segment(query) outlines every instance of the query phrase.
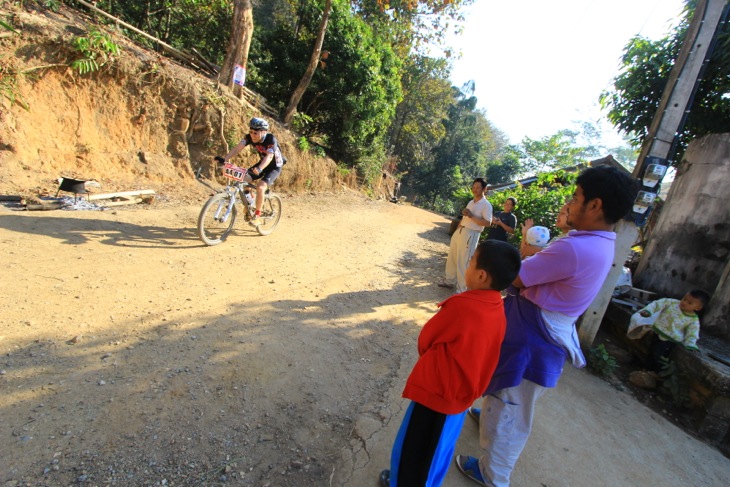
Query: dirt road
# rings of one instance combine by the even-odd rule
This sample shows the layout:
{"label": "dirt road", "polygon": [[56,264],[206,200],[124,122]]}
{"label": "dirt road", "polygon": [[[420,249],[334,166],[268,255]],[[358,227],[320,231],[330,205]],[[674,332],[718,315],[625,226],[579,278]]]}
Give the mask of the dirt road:
{"label": "dirt road", "polygon": [[[370,486],[388,462],[389,449],[406,404],[399,394],[416,357],[415,342],[418,331],[448,292],[434,285],[442,270],[448,237],[446,218],[413,207],[366,200],[356,195],[286,197],[282,226],[268,238],[243,228],[223,245],[207,248],[196,239],[194,228],[199,206],[162,206],[99,211],[21,213],[0,207],[0,455],[0,481],[6,486],[129,485]],[[514,486],[662,485],[730,486],[730,460],[586,372],[571,370],[541,403],[536,428],[514,476]],[[477,453],[476,428],[467,421],[458,452]],[[452,470],[446,485],[473,485]]]}

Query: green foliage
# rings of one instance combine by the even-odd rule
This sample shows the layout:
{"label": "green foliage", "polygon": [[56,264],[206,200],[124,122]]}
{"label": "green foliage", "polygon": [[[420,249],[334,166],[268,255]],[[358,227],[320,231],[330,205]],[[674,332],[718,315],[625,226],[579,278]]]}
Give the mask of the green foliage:
{"label": "green foliage", "polygon": [[89,32],[87,36],[77,36],[72,39],[71,44],[73,47],[82,57],[71,62],[70,67],[81,74],[85,74],[96,71],[114,59],[120,52],[119,46],[113,41],[109,35],[94,29]]}
{"label": "green foliage", "polygon": [[[194,47],[208,60],[218,65],[222,64],[231,30],[233,8],[231,0],[159,0],[152,2],[145,0],[98,0],[95,4],[99,8],[115,16],[178,49]],[[152,50],[158,47],[154,41],[128,30],[127,36]],[[101,19],[110,23],[110,20]]]}
{"label": "green foliage", "polygon": [[61,1],[59,0],[43,0],[42,4],[44,7],[56,12],[60,9]]}
{"label": "green foliage", "polygon": [[306,137],[302,136],[297,139],[297,144],[299,149],[304,152],[308,151],[310,149],[310,145],[308,140]]}
{"label": "green foliage", "polygon": [[[695,2],[689,2],[683,22],[664,38],[654,41],[639,37],[632,38],[624,50],[620,75],[614,78],[612,88],[602,93],[600,99],[602,107],[608,110],[608,120],[623,133],[629,136],[636,145],[640,146],[646,136],[659,104],[669,75],[686,37]],[[730,45],[730,23],[726,22],[721,24],[716,36],[716,44],[700,81],[684,126],[679,134],[677,155],[672,155],[674,163],[679,162],[687,144],[691,139],[711,133],[730,132]]]}
{"label": "green foliage", "polygon": [[471,4],[473,0],[449,0],[445,1],[423,0],[393,0],[385,2],[381,0],[352,0],[353,7],[369,24],[373,25],[380,36],[389,38],[399,54],[405,55],[411,52],[427,52],[429,46],[438,46],[450,55],[451,48],[445,44],[449,32],[458,32],[463,18],[462,6]]}
{"label": "green foliage", "polygon": [[548,173],[540,175],[535,183],[528,186],[519,186],[513,190],[496,192],[488,195],[488,199],[492,205],[495,211],[499,211],[508,197],[513,197],[517,199],[518,203],[516,208],[513,212],[517,218],[518,224],[514,234],[514,240],[519,241],[522,237],[520,224],[529,218],[533,219],[535,225],[545,226],[550,229],[551,236],[555,236],[561,233],[555,226],[558,213],[563,204],[570,199],[574,190],[574,183],[579,172],[568,172],[560,170],[553,173]]}
{"label": "green foliage", "polygon": [[593,370],[600,376],[604,378],[608,377],[613,373],[617,366],[616,360],[606,349],[604,344],[601,344],[597,347],[591,348],[587,360],[589,367]]}
{"label": "green foliage", "polygon": [[325,149],[322,146],[316,145],[313,150],[316,156],[323,158],[326,157],[326,153]]}
{"label": "green foliage", "polygon": [[423,56],[416,56],[406,60],[401,80],[404,97],[397,107],[395,118],[388,131],[387,146],[391,155],[397,160],[398,170],[410,175],[405,178],[405,184],[411,185],[414,176],[427,174],[434,165],[433,148],[446,136],[446,130],[442,122],[447,116],[449,107],[457,101],[449,79],[448,66],[445,59],[434,59]]}
{"label": "green foliage", "polygon": [[351,173],[351,169],[347,167],[338,164],[337,166],[337,170],[340,177],[344,179],[348,177]]}
{"label": "green foliage", "polygon": [[12,104],[16,103],[23,107],[25,110],[29,110],[29,106],[22,96],[17,87],[17,83],[19,74],[17,70],[0,60],[0,96],[7,99]]}
{"label": "green foliage", "polygon": [[226,129],[225,134],[225,139],[229,147],[233,147],[237,145],[242,138],[239,134],[237,126],[231,125]]}
{"label": "green foliage", "polygon": [[293,117],[291,123],[293,129],[298,132],[304,132],[308,126],[313,122],[313,118],[305,113],[296,112]]}
{"label": "green foliage", "polygon": [[487,168],[486,179],[490,185],[494,185],[506,183],[515,180],[518,174],[523,171],[523,167],[520,158],[522,154],[518,146],[511,145],[504,148],[497,160],[490,163]]}
{"label": "green foliage", "polygon": [[578,145],[577,140],[578,132],[567,130],[562,130],[553,135],[536,140],[525,137],[521,144],[522,155],[521,162],[521,170],[526,174],[539,174],[550,170],[569,167],[578,165],[587,159],[598,155],[597,151],[593,148]]}
{"label": "green foliage", "polygon": [[[382,169],[385,134],[401,97],[400,78],[400,61],[387,41],[374,33],[373,29],[350,9],[349,3],[343,0],[334,0],[323,48],[328,54],[325,69],[317,69],[297,111],[312,118],[300,132],[311,140],[322,140],[322,135],[327,136],[327,152],[334,158],[359,169],[364,176]],[[269,16],[275,21],[269,26],[256,30],[249,61],[251,87],[281,108],[289,98],[292,88],[304,72],[319,25],[321,10],[320,2],[302,2],[295,11],[291,8],[287,17]]]}
{"label": "green foliage", "polygon": [[360,157],[357,162],[356,167],[358,174],[362,176],[364,182],[367,186],[371,186],[382,177],[382,172],[384,157],[381,153]]}
{"label": "green foliage", "polygon": [[477,177],[485,177],[490,160],[496,159],[504,143],[500,133],[493,128],[482,111],[476,109],[477,99],[473,95],[473,83],[461,89],[452,88],[452,95],[455,102],[447,109],[447,116],[442,122],[445,129],[445,136],[441,138],[432,150],[433,162],[429,165],[424,164],[409,175],[408,182],[426,199],[420,204],[438,211],[444,211],[443,207],[437,207],[437,202],[450,199],[459,188],[466,186],[470,187],[473,180]]}

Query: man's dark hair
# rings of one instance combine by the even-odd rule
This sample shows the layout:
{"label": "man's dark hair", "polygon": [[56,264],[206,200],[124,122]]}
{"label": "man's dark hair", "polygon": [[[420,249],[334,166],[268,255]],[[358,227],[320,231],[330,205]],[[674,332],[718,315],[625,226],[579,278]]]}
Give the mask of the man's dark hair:
{"label": "man's dark hair", "polygon": [[511,201],[513,205],[513,209],[517,206],[517,202],[516,198],[512,197],[507,197],[505,201]]}
{"label": "man's dark hair", "polygon": [[598,166],[585,169],[578,177],[575,183],[582,188],[584,199],[584,205],[597,198],[601,199],[605,222],[614,224],[630,212],[638,192],[638,182],[628,174],[614,167],[608,166]]}
{"label": "man's dark hair", "polygon": [[484,240],[478,246],[476,252],[476,267],[489,273],[492,278],[492,289],[500,291],[507,288],[518,276],[521,265],[521,259],[519,251],[512,245],[502,241],[496,240]]}
{"label": "man's dark hair", "polygon": [[702,304],[702,309],[697,312],[700,317],[705,311],[710,301],[711,297],[708,293],[703,290],[699,289],[692,289],[688,294],[693,297],[699,300]]}
{"label": "man's dark hair", "polygon": [[481,178],[475,178],[473,182],[473,183],[477,182],[480,183],[483,189],[486,189],[487,185],[487,183],[485,179],[480,177]]}

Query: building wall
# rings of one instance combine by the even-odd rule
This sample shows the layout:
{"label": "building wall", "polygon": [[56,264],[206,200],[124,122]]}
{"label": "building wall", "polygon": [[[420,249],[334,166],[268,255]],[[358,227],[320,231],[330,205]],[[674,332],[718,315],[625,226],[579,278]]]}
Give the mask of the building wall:
{"label": "building wall", "polygon": [[[666,297],[679,297],[693,288],[703,289],[715,295],[703,322],[703,328],[711,328],[719,334],[727,336],[730,328],[727,322],[730,311],[730,285],[726,282],[730,247],[730,134],[713,134],[694,141],[690,144],[680,165],[657,224],[645,249],[634,279],[635,287],[654,291]],[[723,315],[712,312],[723,308]]]}

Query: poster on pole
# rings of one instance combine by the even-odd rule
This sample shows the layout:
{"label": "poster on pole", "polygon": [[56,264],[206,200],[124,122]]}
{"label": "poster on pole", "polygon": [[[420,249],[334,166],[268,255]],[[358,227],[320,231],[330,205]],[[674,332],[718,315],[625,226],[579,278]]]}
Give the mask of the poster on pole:
{"label": "poster on pole", "polygon": [[244,86],[245,82],[246,71],[243,66],[237,64],[234,69],[233,79],[234,85]]}

